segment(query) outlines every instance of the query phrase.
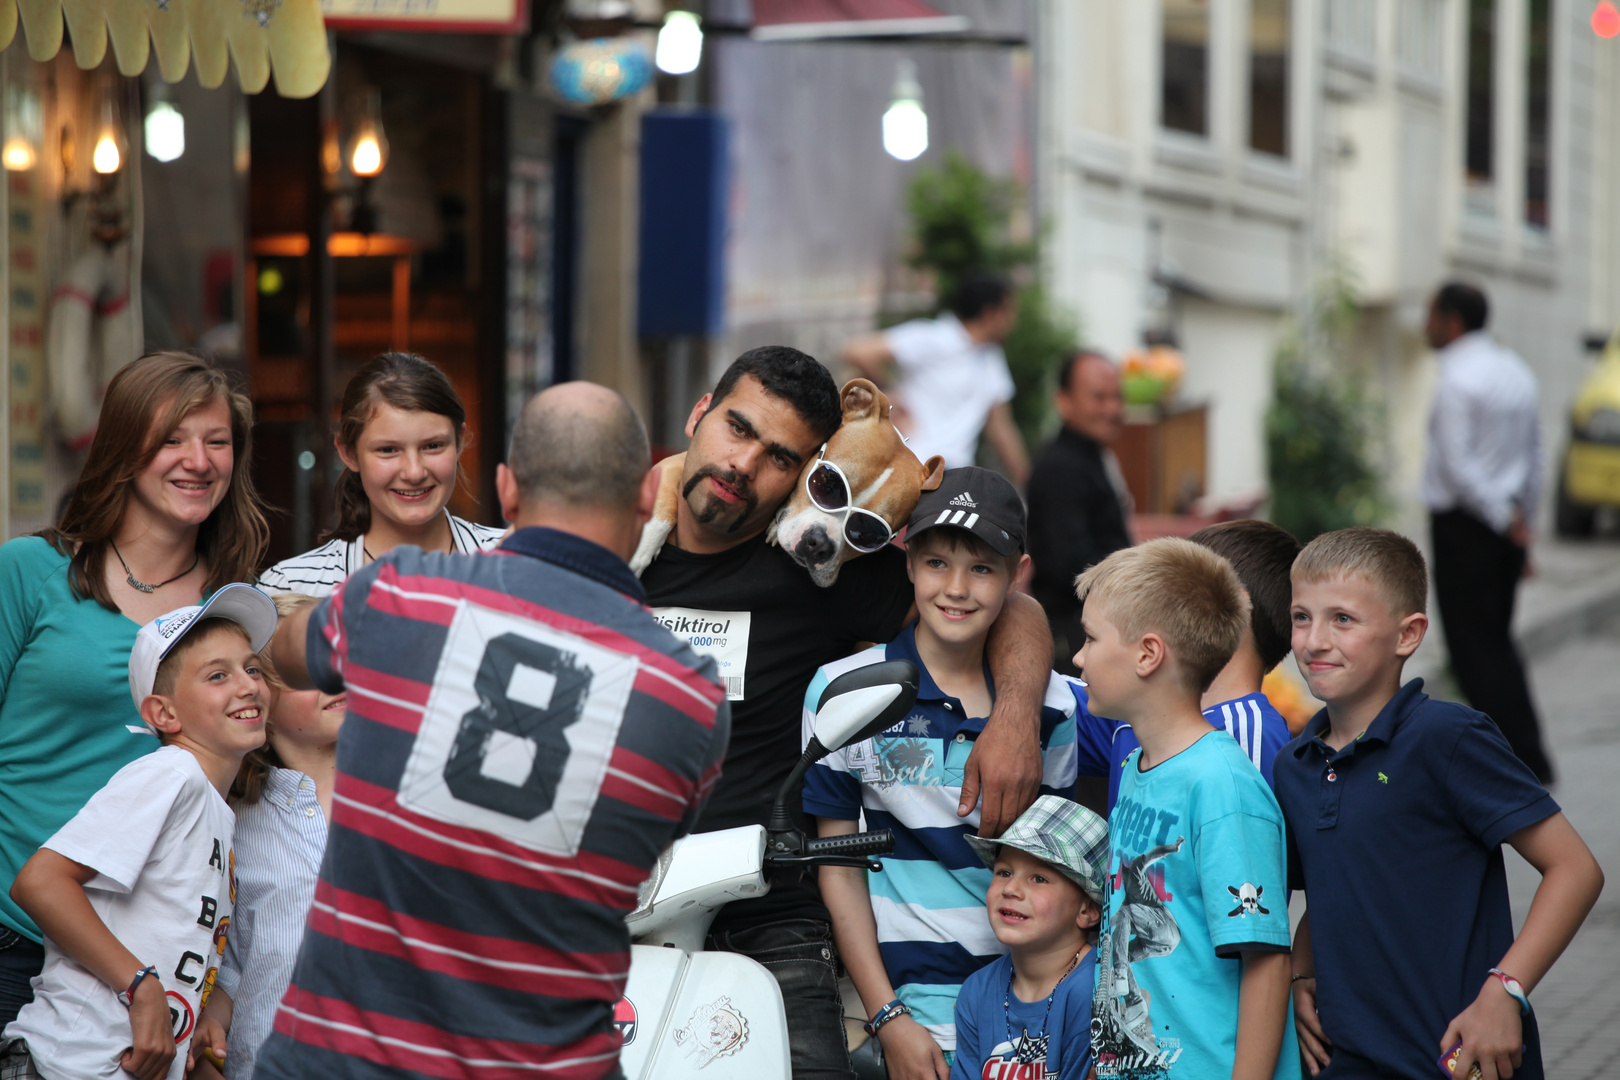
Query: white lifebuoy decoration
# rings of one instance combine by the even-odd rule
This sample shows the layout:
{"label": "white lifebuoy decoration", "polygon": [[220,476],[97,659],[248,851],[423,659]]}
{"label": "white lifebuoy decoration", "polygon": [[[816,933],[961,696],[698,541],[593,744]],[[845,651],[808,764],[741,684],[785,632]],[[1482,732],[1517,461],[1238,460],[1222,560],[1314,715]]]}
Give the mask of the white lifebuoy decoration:
{"label": "white lifebuoy decoration", "polygon": [[52,297],[47,336],[51,407],[61,436],[71,449],[80,450],[87,446],[95,433],[102,394],[111,376],[140,353],[136,315],[130,297],[130,245],[123,241],[110,247],[97,243],[77,259]]}

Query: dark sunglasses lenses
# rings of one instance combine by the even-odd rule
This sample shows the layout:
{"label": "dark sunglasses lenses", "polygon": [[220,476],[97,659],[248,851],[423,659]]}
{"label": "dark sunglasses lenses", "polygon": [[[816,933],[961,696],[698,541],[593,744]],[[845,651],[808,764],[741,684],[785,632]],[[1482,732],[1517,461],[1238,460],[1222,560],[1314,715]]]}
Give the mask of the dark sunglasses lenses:
{"label": "dark sunglasses lenses", "polygon": [[810,474],[807,480],[807,489],[812,501],[818,508],[828,511],[837,511],[846,508],[850,502],[850,492],[841,474],[829,465],[823,464],[816,467]]}
{"label": "dark sunglasses lenses", "polygon": [[845,521],[844,531],[847,541],[858,550],[869,552],[880,549],[891,540],[892,533],[886,523],[874,515],[856,510],[851,513]]}

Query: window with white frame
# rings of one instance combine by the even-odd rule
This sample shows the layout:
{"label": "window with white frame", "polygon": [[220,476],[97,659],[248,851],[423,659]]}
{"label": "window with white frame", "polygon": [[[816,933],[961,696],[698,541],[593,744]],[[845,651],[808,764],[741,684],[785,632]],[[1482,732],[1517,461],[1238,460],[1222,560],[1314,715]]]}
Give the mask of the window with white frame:
{"label": "window with white frame", "polygon": [[1253,150],[1282,157],[1289,155],[1291,0],[1251,0],[1249,31],[1249,146]]}
{"label": "window with white frame", "polygon": [[1525,162],[1523,219],[1529,226],[1545,229],[1549,223],[1549,173],[1551,130],[1551,0],[1526,0],[1528,22],[1526,43],[1527,49],[1525,133]]}
{"label": "window with white frame", "polygon": [[1494,182],[1496,83],[1495,44],[1495,0],[1467,0],[1465,128],[1464,168],[1468,187],[1476,189],[1489,187]]}
{"label": "window with white frame", "polygon": [[1208,0],[1161,0],[1162,23],[1160,123],[1164,128],[1201,136],[1209,135],[1209,58],[1210,16]]}

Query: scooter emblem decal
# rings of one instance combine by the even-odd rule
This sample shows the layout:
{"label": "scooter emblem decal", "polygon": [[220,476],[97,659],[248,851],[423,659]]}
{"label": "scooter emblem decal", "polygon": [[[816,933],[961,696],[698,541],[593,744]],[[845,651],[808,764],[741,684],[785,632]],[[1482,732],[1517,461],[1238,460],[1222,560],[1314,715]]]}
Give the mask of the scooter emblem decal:
{"label": "scooter emblem decal", "polygon": [[623,1045],[628,1046],[634,1041],[638,1025],[637,1009],[627,997],[622,997],[616,1004],[614,1009],[613,1024],[622,1036]]}
{"label": "scooter emblem decal", "polygon": [[748,1040],[748,1021],[726,995],[711,1003],[700,1007],[693,1013],[685,1027],[675,1030],[674,1043],[686,1051],[697,1069],[702,1069],[718,1058],[730,1055],[740,1049]]}

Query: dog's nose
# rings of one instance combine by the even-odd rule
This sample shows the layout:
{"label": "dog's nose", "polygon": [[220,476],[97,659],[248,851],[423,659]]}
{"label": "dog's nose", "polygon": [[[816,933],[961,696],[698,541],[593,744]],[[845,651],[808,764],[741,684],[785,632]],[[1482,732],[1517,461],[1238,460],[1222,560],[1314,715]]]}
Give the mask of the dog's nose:
{"label": "dog's nose", "polygon": [[816,566],[826,562],[836,554],[837,546],[822,527],[810,528],[801,539],[796,549],[801,563],[807,566]]}

